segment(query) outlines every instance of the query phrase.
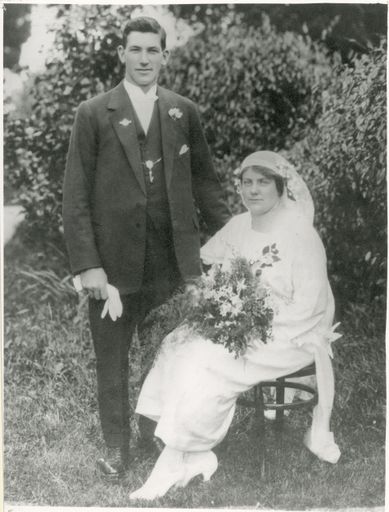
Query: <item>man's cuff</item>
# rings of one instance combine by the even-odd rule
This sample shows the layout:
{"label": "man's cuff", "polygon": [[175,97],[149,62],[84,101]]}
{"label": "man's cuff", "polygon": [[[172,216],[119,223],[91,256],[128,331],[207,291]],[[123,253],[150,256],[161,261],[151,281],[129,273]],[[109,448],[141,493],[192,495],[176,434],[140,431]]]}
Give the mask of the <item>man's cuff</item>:
{"label": "man's cuff", "polygon": [[94,268],[103,268],[99,266],[95,266],[97,267],[90,267],[83,270],[77,272],[74,276],[72,280],[73,281],[73,285],[77,293],[82,292],[83,288],[81,281],[81,273],[91,269]]}
{"label": "man's cuff", "polygon": [[81,282],[81,278],[79,274],[74,277],[73,278],[73,285],[76,291],[76,292],[80,293],[83,289],[82,283]]}

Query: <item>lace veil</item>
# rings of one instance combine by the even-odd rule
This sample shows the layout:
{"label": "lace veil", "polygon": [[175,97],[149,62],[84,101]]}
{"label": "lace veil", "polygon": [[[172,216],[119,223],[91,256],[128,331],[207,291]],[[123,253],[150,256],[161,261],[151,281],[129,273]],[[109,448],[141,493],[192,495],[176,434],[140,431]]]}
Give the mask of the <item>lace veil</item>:
{"label": "lace veil", "polygon": [[307,186],[304,181],[299,175],[293,165],[289,163],[286,159],[277,153],[270,151],[258,151],[247,156],[243,161],[239,168],[235,172],[235,176],[240,177],[245,168],[256,166],[265,168],[282,177],[285,183],[284,191],[281,200],[287,208],[293,209],[299,213],[311,224],[313,224],[314,212],[314,207],[311,195]]}

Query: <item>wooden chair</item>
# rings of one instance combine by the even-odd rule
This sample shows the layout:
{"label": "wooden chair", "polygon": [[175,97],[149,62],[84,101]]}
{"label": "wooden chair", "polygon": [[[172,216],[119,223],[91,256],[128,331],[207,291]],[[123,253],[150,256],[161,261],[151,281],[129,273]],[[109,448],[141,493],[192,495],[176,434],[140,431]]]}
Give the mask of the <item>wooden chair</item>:
{"label": "wooden chair", "polygon": [[[246,394],[238,399],[237,404],[244,407],[255,408],[255,433],[258,439],[257,452],[261,478],[265,477],[266,471],[266,437],[265,414],[265,410],[276,410],[276,415],[274,425],[277,443],[279,450],[282,446],[284,415],[284,411],[312,407],[317,403],[317,392],[313,387],[297,382],[292,382],[287,379],[316,375],[315,363],[313,363],[298,371],[279,378],[274,380],[261,382],[252,389],[249,395]],[[304,391],[311,396],[304,400],[300,398],[289,403],[285,403],[285,389],[289,388]],[[275,388],[275,402],[267,402],[265,399],[265,388]]]}

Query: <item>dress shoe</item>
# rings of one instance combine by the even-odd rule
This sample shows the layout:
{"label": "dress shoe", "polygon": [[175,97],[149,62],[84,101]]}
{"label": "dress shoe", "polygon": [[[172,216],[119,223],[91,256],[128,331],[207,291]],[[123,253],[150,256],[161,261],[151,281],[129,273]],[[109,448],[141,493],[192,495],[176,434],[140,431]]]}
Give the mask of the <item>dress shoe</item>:
{"label": "dress shoe", "polygon": [[154,478],[152,482],[146,482],[146,484],[139,489],[130,494],[129,498],[132,500],[143,500],[152,501],[159,498],[163,497],[171,488],[178,487],[182,487],[181,482],[184,476],[184,470],[182,469],[177,471],[171,472],[164,472],[157,481]]}
{"label": "dress shoe", "polygon": [[163,497],[172,487],[182,486],[182,481],[185,476],[185,465],[183,460],[184,452],[165,447],[155,464],[150,476],[142,487],[130,494],[129,498],[132,500],[144,500],[151,501]]}
{"label": "dress shoe", "polygon": [[218,461],[216,456],[214,452],[210,451],[204,452],[191,452],[186,454],[185,461],[185,468],[184,477],[177,485],[181,487],[185,487],[192,479],[199,475],[202,475],[204,482],[209,481],[211,477],[215,472],[218,466]]}
{"label": "dress shoe", "polygon": [[306,433],[304,437],[304,442],[305,446],[321,460],[334,464],[337,463],[341,455],[340,449],[335,442],[333,433],[322,429],[318,424],[317,417],[317,407],[314,407],[313,413],[312,426]]}
{"label": "dress shoe", "polygon": [[319,459],[332,464],[336,464],[339,459],[341,454],[340,450],[338,446],[334,440],[334,436],[332,432],[324,432],[319,435],[313,435],[312,429],[309,429],[304,437],[304,443],[309,450],[319,458]]}
{"label": "dress shoe", "polygon": [[124,460],[123,461],[122,450],[119,446],[114,448],[107,448],[107,454],[105,458],[98,459],[97,464],[100,470],[106,479],[112,480],[114,481],[124,476],[125,471],[128,461]]}

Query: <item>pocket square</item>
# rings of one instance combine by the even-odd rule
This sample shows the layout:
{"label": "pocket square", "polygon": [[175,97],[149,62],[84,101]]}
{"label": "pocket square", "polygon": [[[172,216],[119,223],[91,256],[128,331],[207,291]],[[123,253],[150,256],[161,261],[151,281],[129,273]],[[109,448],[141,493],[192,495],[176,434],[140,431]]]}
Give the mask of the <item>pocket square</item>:
{"label": "pocket square", "polygon": [[125,127],[132,123],[132,121],[126,118],[124,118],[118,123],[121,125]]}
{"label": "pocket square", "polygon": [[180,148],[179,155],[182,155],[189,151],[189,147],[185,144]]}

